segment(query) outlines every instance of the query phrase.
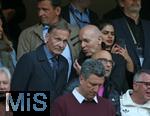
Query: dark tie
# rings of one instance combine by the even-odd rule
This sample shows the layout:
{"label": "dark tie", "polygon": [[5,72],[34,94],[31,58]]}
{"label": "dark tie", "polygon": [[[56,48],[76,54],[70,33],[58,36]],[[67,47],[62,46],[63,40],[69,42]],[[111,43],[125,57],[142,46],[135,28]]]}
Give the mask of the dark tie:
{"label": "dark tie", "polygon": [[56,58],[54,58],[56,57],[52,58],[53,65],[52,69],[53,68],[54,75],[53,80],[54,78],[54,83],[57,79],[58,73],[58,62]]}
{"label": "dark tie", "polygon": [[83,103],[96,103],[94,99],[92,100],[88,101],[90,100],[83,100],[82,104]]}

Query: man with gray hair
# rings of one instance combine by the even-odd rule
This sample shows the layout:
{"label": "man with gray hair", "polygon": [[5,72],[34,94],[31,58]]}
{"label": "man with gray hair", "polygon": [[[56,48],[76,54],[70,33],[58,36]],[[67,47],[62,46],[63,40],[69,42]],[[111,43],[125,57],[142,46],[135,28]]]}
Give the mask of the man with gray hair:
{"label": "man with gray hair", "polygon": [[66,58],[69,64],[68,76],[66,78],[68,77],[68,80],[74,75],[72,71],[72,65],[75,59],[77,58],[80,51],[80,43],[78,38],[78,34],[79,28],[74,26],[74,27],[72,26],[60,16],[61,10],[61,0],[37,0],[37,7],[38,11],[39,23],[32,26],[22,31],[22,33],[20,34],[18,46],[17,53],[17,57],[18,59],[23,55],[28,52],[34,51],[37,47],[43,43],[46,43],[46,33],[48,32],[48,28],[53,25],[59,26],[66,25],[68,26],[71,31],[70,39],[67,40],[67,43],[65,48],[61,54]]}
{"label": "man with gray hair", "polygon": [[21,57],[17,64],[12,78],[11,85],[11,90],[14,91],[48,91],[50,92],[50,96],[51,104],[55,98],[61,95],[64,88],[67,82],[68,68],[68,63],[66,59],[61,54],[62,52],[65,48],[68,40],[70,36],[70,30],[67,25],[62,25],[64,26],[51,26],[46,37],[46,43],[41,45],[34,51],[28,53]]}
{"label": "man with gray hair", "polygon": [[0,70],[0,93],[2,93],[10,90],[10,86],[11,76],[10,71],[5,67],[1,67]]}
{"label": "man with gray hair", "polygon": [[11,75],[9,70],[5,67],[0,67],[0,116],[12,116],[12,112],[6,112],[6,108],[5,104],[6,100],[6,95],[4,94],[10,90]]}
{"label": "man with gray hair", "polygon": [[102,63],[96,60],[92,59],[87,59],[82,65],[80,75],[80,80],[79,78],[80,84],[80,85],[73,90],[72,93],[65,94],[65,95],[58,98],[54,103],[52,109],[52,116],[92,116],[90,115],[96,116],[100,114],[100,115],[105,116],[115,116],[115,111],[112,105],[109,101],[104,98],[98,96],[97,94],[99,87],[101,87],[103,85],[104,81],[105,71],[104,67]]}
{"label": "man with gray hair", "polygon": [[133,90],[128,90],[123,96],[122,95],[120,99],[121,113],[122,116],[141,116],[141,115],[145,116],[149,116],[150,114],[150,70],[147,70],[143,69],[139,71],[135,74],[133,81]]}
{"label": "man with gray hair", "polygon": [[116,37],[118,39],[124,40],[126,45],[126,48],[128,51],[134,64],[135,70],[134,70],[135,72],[141,69],[150,69],[150,59],[149,61],[150,53],[149,45],[150,43],[150,36],[149,32],[150,28],[150,21],[144,20],[142,19],[140,14],[141,8],[141,1],[143,0],[118,0],[123,12],[123,17],[118,19],[112,20],[114,27],[115,27]]}

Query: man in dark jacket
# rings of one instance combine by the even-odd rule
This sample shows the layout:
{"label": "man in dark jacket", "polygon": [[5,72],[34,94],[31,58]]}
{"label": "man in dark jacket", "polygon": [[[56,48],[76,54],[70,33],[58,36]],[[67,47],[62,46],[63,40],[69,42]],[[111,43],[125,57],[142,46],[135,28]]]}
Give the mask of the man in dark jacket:
{"label": "man in dark jacket", "polygon": [[49,28],[49,31],[46,38],[46,43],[39,46],[36,50],[26,54],[21,57],[16,66],[16,68],[13,75],[11,85],[11,90],[14,91],[46,91],[50,92],[50,99],[52,103],[56,97],[60,96],[67,82],[68,67],[68,63],[66,59],[61,54],[65,47],[70,36],[70,31],[67,26],[67,25],[62,26],[64,27],[56,26]]}

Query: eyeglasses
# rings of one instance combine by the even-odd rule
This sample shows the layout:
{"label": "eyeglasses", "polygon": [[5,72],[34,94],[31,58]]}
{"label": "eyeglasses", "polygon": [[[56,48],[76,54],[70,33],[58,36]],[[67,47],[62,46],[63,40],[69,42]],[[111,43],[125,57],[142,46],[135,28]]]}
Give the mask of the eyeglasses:
{"label": "eyeglasses", "polygon": [[140,83],[143,84],[148,87],[149,85],[150,87],[150,82],[138,81],[136,81],[136,83]]}
{"label": "eyeglasses", "polygon": [[109,60],[105,58],[98,58],[97,60],[102,62],[104,65],[108,63],[112,65],[113,67],[115,64],[113,60]]}

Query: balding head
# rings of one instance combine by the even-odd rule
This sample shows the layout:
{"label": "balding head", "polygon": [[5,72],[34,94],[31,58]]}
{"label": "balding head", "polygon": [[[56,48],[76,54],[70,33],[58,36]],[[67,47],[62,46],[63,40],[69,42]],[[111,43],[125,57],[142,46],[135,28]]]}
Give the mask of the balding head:
{"label": "balding head", "polygon": [[113,62],[111,54],[107,51],[106,50],[102,50],[97,52],[92,56],[93,59],[97,59],[97,60],[101,61],[105,68],[105,77],[109,77],[111,73],[113,65],[114,65]]}
{"label": "balding head", "polygon": [[97,37],[101,36],[101,31],[98,29],[99,28],[94,25],[88,25],[84,27],[80,30],[79,36],[83,34],[83,33],[88,34],[91,36]]}
{"label": "balding head", "polygon": [[82,49],[86,56],[91,56],[98,51],[101,50],[101,44],[102,40],[101,35],[102,35],[100,31],[96,26],[92,25],[88,25],[84,27],[80,30],[79,34],[79,38],[81,42],[81,45]]}
{"label": "balding head", "polygon": [[110,53],[111,52],[109,52],[105,50],[101,50],[99,51],[94,54],[93,55],[92,57],[93,59],[106,58],[112,59],[112,57]]}

